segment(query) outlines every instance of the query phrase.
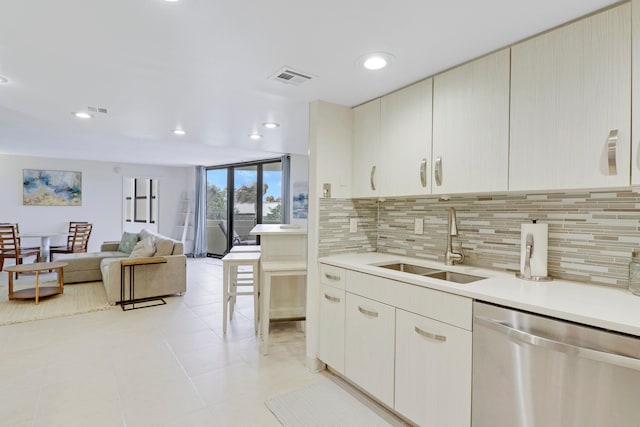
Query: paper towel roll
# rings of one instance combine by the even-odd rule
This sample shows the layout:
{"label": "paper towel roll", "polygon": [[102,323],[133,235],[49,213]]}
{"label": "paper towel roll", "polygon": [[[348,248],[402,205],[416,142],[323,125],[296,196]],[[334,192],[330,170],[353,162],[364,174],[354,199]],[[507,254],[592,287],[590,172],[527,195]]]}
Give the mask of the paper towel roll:
{"label": "paper towel roll", "polygon": [[548,225],[543,223],[526,223],[521,225],[521,259],[520,274],[525,275],[525,270],[527,235],[531,234],[533,237],[533,249],[531,255],[530,265],[531,269],[531,276],[546,277],[547,273],[548,245]]}

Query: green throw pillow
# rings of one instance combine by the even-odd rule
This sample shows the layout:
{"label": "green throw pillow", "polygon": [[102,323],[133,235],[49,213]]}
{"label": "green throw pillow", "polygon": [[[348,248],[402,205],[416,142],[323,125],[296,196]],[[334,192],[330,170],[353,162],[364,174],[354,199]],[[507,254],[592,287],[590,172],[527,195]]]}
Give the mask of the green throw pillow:
{"label": "green throw pillow", "polygon": [[118,247],[118,251],[123,252],[129,254],[132,252],[134,247],[139,240],[139,234],[135,233],[124,232],[121,239],[120,243]]}

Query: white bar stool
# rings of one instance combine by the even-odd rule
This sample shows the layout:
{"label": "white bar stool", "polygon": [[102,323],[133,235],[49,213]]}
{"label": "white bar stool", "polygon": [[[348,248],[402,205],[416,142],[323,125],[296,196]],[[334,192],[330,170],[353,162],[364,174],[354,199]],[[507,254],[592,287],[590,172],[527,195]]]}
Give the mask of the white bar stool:
{"label": "white bar stool", "polygon": [[259,245],[236,245],[231,248],[230,253],[246,253],[257,252],[261,252],[261,246]]}
{"label": "white bar stool", "polygon": [[[261,254],[258,252],[250,253],[230,253],[222,258],[223,264],[223,334],[226,334],[227,326],[227,313],[229,313],[229,319],[232,319],[236,297],[239,295],[253,295],[254,299],[254,328],[257,335],[258,330],[259,308],[260,274],[260,260]],[[249,266],[252,268],[251,272],[243,272],[238,269],[243,266]],[[252,291],[239,291],[238,287],[252,287]]]}
{"label": "white bar stool", "polygon": [[[303,276],[306,280],[307,268],[306,261],[270,261],[261,263],[261,283],[262,287],[260,295],[261,305],[261,312],[260,319],[261,329],[262,351],[264,355],[268,355],[269,328],[270,320],[270,309],[271,285],[273,277],[292,276]],[[302,315],[288,320],[305,320],[305,315]]]}

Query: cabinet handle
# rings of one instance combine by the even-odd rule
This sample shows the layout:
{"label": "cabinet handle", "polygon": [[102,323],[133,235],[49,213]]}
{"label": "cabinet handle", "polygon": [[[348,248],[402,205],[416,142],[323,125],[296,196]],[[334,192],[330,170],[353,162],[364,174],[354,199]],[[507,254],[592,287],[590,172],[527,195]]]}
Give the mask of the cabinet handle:
{"label": "cabinet handle", "polygon": [[437,186],[441,186],[442,182],[442,157],[440,156],[435,159],[435,167],[434,165],[435,171],[435,181]]}
{"label": "cabinet handle", "polygon": [[328,274],[329,273],[325,273],[325,277],[330,280],[334,281],[338,281],[340,280],[340,276]]}
{"label": "cabinet handle", "polygon": [[636,370],[640,370],[640,359],[631,355],[630,356],[614,353],[603,349],[586,347],[582,347],[558,341],[517,329],[506,323],[476,315],[474,319],[474,327],[477,324],[503,334],[509,337],[510,341],[519,341],[533,346],[540,347],[562,353],[581,358],[588,359],[598,362],[632,369]]}
{"label": "cabinet handle", "polygon": [[428,332],[422,329],[417,326],[414,327],[416,333],[417,333],[427,338],[443,342],[447,341],[446,340],[446,336],[442,335],[439,335]]}
{"label": "cabinet handle", "polygon": [[373,317],[378,317],[379,315],[379,313],[374,311],[368,310],[362,307],[363,306],[358,306],[358,309],[362,314]]}
{"label": "cabinet handle", "polygon": [[423,158],[420,165],[420,178],[421,186],[424,188],[427,184],[426,179],[426,175],[427,159]]}
{"label": "cabinet handle", "polygon": [[374,179],[376,168],[375,164],[373,167],[372,165],[370,176],[370,182],[371,188],[374,192],[376,189]]}
{"label": "cabinet handle", "polygon": [[329,301],[338,303],[340,302],[340,298],[336,297],[333,297],[325,293],[324,294],[325,299],[329,300]]}
{"label": "cabinet handle", "polygon": [[607,140],[607,149],[608,165],[609,175],[617,175],[617,151],[618,133],[618,129],[614,129],[610,131]]}

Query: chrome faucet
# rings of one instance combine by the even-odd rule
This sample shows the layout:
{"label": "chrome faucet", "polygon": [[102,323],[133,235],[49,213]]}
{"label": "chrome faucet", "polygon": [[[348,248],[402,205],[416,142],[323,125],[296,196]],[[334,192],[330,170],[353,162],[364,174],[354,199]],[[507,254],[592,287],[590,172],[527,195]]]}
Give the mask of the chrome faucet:
{"label": "chrome faucet", "polygon": [[445,265],[452,265],[456,263],[462,263],[464,259],[464,255],[462,251],[458,252],[454,252],[452,246],[452,236],[458,236],[458,231],[456,221],[456,213],[455,208],[451,207],[448,213],[447,245],[445,256]]}

